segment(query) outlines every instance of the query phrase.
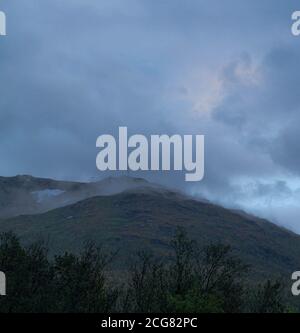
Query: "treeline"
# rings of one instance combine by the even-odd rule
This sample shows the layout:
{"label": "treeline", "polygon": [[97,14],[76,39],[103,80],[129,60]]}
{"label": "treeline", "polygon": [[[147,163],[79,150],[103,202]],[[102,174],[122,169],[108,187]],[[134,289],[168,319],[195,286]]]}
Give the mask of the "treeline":
{"label": "treeline", "polygon": [[183,230],[179,230],[170,244],[174,253],[173,260],[167,264],[145,252],[139,253],[127,276],[117,283],[107,273],[114,256],[106,254],[102,249],[92,244],[87,245],[80,255],[68,253],[49,259],[47,247],[42,243],[37,243],[27,247],[22,246],[18,238],[12,232],[0,235],[0,270],[5,272],[7,280],[7,296],[0,297],[0,312],[42,313],[46,312],[67,313],[71,312],[84,313],[130,312],[139,313],[234,313],[243,312],[266,313],[277,313],[290,311],[284,298],[282,283],[267,281],[263,284],[249,287],[248,280],[249,268],[242,261],[234,256],[229,246],[217,244],[199,249],[196,243],[189,239]]}

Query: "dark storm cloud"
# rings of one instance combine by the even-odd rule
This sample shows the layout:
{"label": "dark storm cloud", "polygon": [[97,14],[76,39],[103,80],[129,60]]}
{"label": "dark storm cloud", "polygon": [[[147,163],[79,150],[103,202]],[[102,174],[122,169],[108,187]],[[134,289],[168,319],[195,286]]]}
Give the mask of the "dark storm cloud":
{"label": "dark storm cloud", "polygon": [[223,79],[227,95],[222,102],[213,112],[214,119],[223,123],[238,135],[240,131],[240,139],[249,151],[258,151],[270,157],[274,163],[285,168],[296,176],[300,176],[300,162],[298,154],[300,147],[298,124],[300,120],[300,97],[297,89],[300,85],[300,74],[299,67],[300,47],[283,46],[282,47],[271,50],[257,67],[257,82],[249,85],[249,81],[244,82],[238,73],[238,66],[243,67],[251,72],[251,60],[247,57],[236,63],[229,65],[224,71]]}
{"label": "dark storm cloud", "polygon": [[0,8],[6,12],[8,20],[8,36],[0,41],[0,147],[1,157],[0,174],[5,175],[23,173],[60,178],[86,179],[98,175],[95,165],[96,150],[95,143],[97,136],[104,133],[116,133],[118,126],[127,125],[131,133],[155,134],[159,133],[206,134],[206,174],[204,182],[191,186],[183,182],[183,174],[159,175],[142,175],[173,186],[184,187],[188,190],[229,206],[240,206],[296,228],[296,212],[300,212],[299,203],[299,146],[300,96],[298,92],[300,80],[299,64],[300,40],[291,35],[291,13],[300,7],[298,1],[266,0],[254,1],[228,0],[224,1],[180,0],[151,1],[147,0],[113,0],[109,1],[83,0],[62,1],[51,0],[1,0]]}

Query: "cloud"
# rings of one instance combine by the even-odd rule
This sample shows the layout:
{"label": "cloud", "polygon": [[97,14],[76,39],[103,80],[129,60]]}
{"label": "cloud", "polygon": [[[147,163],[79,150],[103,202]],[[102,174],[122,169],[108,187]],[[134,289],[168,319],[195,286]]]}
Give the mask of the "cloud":
{"label": "cloud", "polygon": [[[209,113],[210,130],[206,130],[211,140],[207,149],[209,153],[207,165],[208,174],[202,188],[205,196],[229,206],[235,205],[271,219],[299,231],[298,220],[294,214],[283,214],[282,212],[294,211],[299,201],[299,188],[294,189],[299,182],[300,160],[297,151],[300,151],[298,123],[299,125],[300,109],[299,96],[296,88],[299,84],[299,73],[296,59],[299,59],[299,50],[291,45],[283,45],[267,51],[263,59],[255,63],[249,55],[244,55],[239,59],[228,64],[220,73],[220,80],[222,88],[221,98],[216,106],[212,107]],[[214,133],[218,133],[217,138],[213,137]],[[220,166],[219,160],[223,161]]]}
{"label": "cloud", "polygon": [[269,218],[300,231],[296,217],[299,195],[299,136],[300,100],[298,89],[300,81],[298,40],[290,34],[291,13],[298,8],[298,1],[265,0],[242,2],[238,0],[219,1],[191,0],[184,3],[178,0],[153,1],[145,0],[117,0],[107,1],[77,0],[67,3],[58,0],[26,1],[10,0],[2,4],[8,20],[8,36],[0,41],[0,139],[1,164],[0,175],[10,175],[24,173],[50,177],[80,180],[98,176],[95,163],[96,153],[95,142],[98,135],[105,133],[117,133],[118,126],[127,125],[131,133],[162,134],[206,134],[206,179],[198,185],[187,185],[183,180],[183,174],[141,174],[155,181],[182,188],[230,207],[240,207]]}

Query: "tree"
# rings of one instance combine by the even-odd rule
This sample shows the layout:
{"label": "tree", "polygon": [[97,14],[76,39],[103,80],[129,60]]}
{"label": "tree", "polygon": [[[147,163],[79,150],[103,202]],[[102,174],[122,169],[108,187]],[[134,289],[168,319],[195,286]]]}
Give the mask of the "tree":
{"label": "tree", "polygon": [[194,283],[194,273],[195,263],[196,243],[188,238],[186,231],[183,228],[178,229],[174,238],[171,242],[171,246],[174,252],[175,257],[174,264],[170,266],[169,273],[174,293],[181,295],[188,291]]}
{"label": "tree", "polygon": [[43,243],[37,243],[32,245],[27,248],[22,247],[17,237],[11,233],[5,233],[0,235],[0,269],[5,272],[7,280],[7,296],[0,299],[0,312],[43,312],[48,311],[51,305],[51,300],[50,293],[53,274],[52,268],[47,259],[47,250]]}
{"label": "tree", "polygon": [[165,312],[167,308],[168,286],[166,276],[167,273],[164,267],[164,265],[150,255],[144,252],[139,252],[137,262],[132,266],[131,273],[127,295],[127,299],[131,305],[129,308],[132,312],[144,313],[159,312]]}
{"label": "tree", "polygon": [[141,251],[131,268],[120,286],[107,277],[108,266],[116,254],[106,254],[103,250],[92,243],[88,244],[78,256],[69,252],[49,260],[47,246],[41,242],[26,246],[21,245],[19,239],[12,233],[0,234],[0,270],[6,272],[7,284],[7,296],[0,298],[0,312],[47,312],[106,313],[110,312],[177,313],[217,313],[240,312],[273,313],[287,312],[287,300],[283,297],[283,284],[278,281],[251,286],[251,292],[245,292],[249,287],[245,281],[249,268],[235,256],[230,246],[219,244],[210,245],[199,250],[197,244],[188,238],[186,232],[180,228],[171,243],[173,257],[168,261],[162,261],[147,253]]}
{"label": "tree", "polygon": [[235,257],[230,246],[221,244],[216,244],[204,247],[202,256],[200,260],[198,260],[197,267],[200,293],[204,295],[212,295],[217,299],[222,300],[223,312],[239,312],[243,304],[243,298],[245,291],[245,287],[244,278],[249,270],[248,265],[243,264],[241,260]]}
{"label": "tree", "polygon": [[284,299],[283,293],[284,287],[282,283],[278,280],[276,281],[272,281],[268,280],[268,281],[260,285],[254,289],[254,291],[250,297],[249,306],[249,312],[258,313],[280,313],[287,312],[288,308]]}
{"label": "tree", "polygon": [[92,244],[88,244],[80,255],[76,256],[72,254],[66,253],[62,256],[56,256],[54,264],[54,282],[53,280],[55,299],[55,312],[71,312],[106,313],[113,310],[118,297],[118,290],[108,284],[105,274],[105,270],[107,266],[112,258],[103,253],[102,249]]}

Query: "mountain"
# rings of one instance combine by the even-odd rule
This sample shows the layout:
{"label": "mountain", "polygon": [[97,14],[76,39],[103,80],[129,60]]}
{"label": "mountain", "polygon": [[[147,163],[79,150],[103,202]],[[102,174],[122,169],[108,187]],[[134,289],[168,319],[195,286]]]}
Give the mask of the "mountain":
{"label": "mountain", "polygon": [[[200,201],[168,189],[154,185],[143,180],[130,179],[126,178],[109,179],[96,184],[90,184],[57,182],[49,180],[26,179],[22,178],[13,180],[15,191],[21,190],[25,193],[30,193],[38,191],[53,190],[65,191],[72,200],[79,199],[83,194],[89,197],[66,206],[64,201],[63,206],[40,214],[4,218],[0,219],[0,232],[13,230],[26,244],[42,238],[48,242],[52,254],[63,252],[67,250],[78,252],[85,242],[90,240],[104,244],[106,248],[113,251],[120,249],[116,264],[117,269],[125,269],[130,257],[139,249],[146,249],[167,260],[170,255],[169,241],[174,235],[178,227],[184,227],[192,238],[198,241],[201,245],[219,242],[231,245],[237,255],[252,266],[253,274],[258,277],[268,277],[282,274],[286,279],[290,279],[291,273],[300,269],[300,236],[264,220],[223,208],[205,201]],[[6,184],[8,191],[10,179],[6,181],[1,179],[1,195],[5,197],[2,183]],[[59,194],[55,199],[64,198],[64,194]],[[106,195],[92,195],[103,191]],[[86,190],[95,187],[95,192]],[[17,200],[20,209],[22,200]],[[5,208],[1,200],[3,212]],[[80,193],[77,197],[74,193]]]}
{"label": "mountain", "polygon": [[86,183],[59,181],[50,179],[38,178],[26,175],[12,177],[0,177],[0,218],[7,218],[20,215],[42,213],[52,209],[72,204],[84,199],[99,195],[110,195],[119,193],[125,190],[137,188],[144,186],[157,186],[147,183],[144,179],[125,177],[112,178],[112,177],[96,182]]}

